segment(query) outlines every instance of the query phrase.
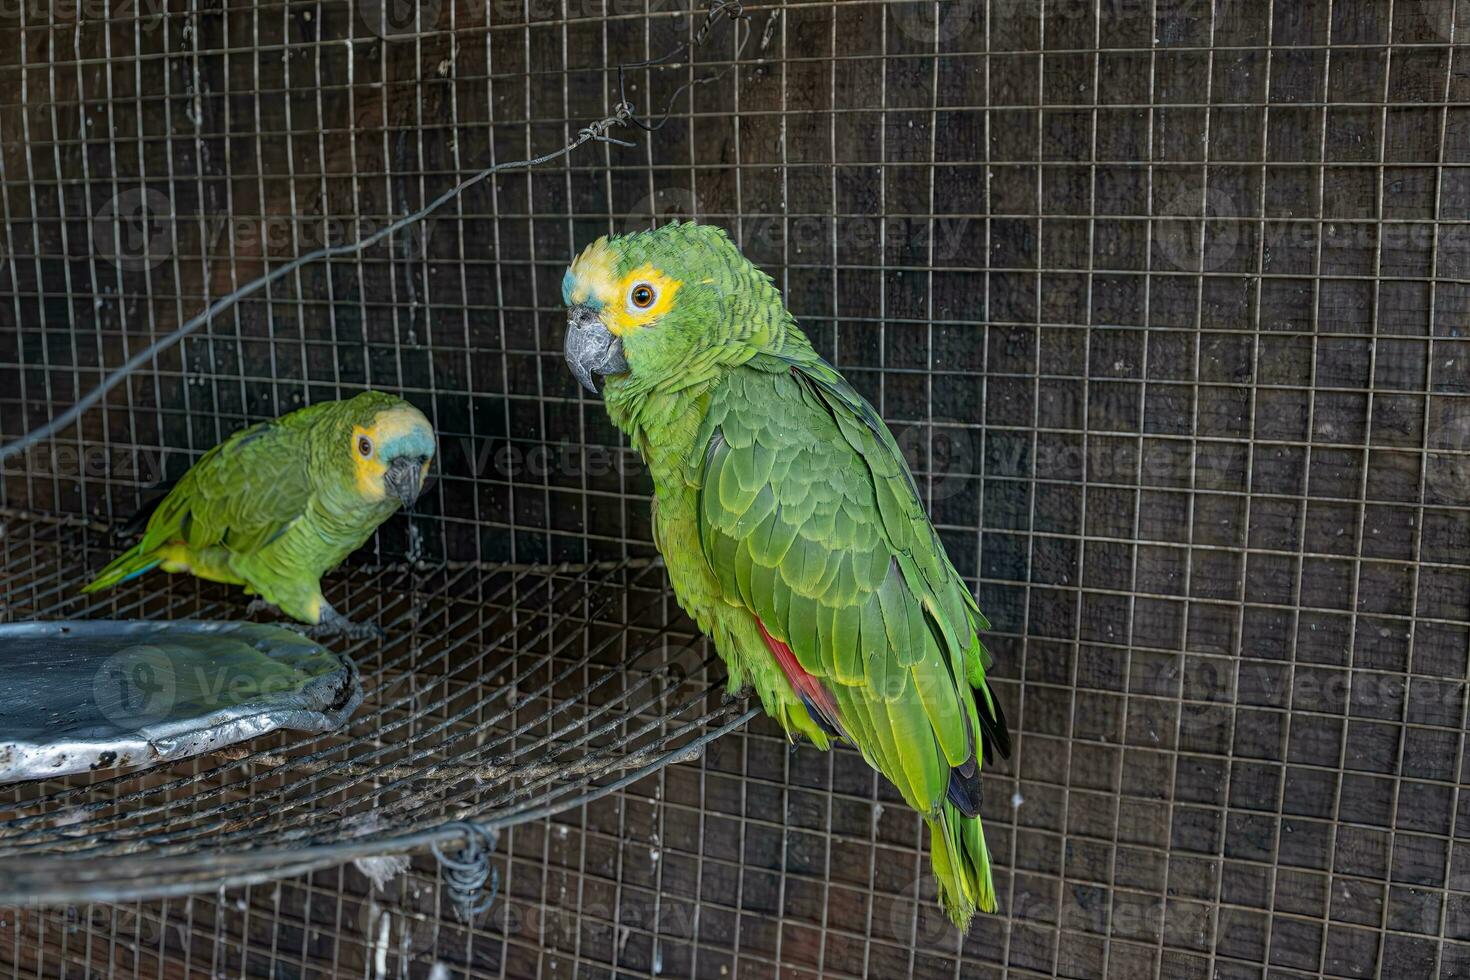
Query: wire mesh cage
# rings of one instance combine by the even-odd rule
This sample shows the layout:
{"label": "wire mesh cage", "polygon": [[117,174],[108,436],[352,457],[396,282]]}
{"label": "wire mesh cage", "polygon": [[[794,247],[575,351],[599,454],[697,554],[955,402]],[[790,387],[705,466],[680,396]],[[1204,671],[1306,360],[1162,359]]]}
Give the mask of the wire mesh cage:
{"label": "wire mesh cage", "polygon": [[[367,698],[348,728],[326,735],[277,734],[187,762],[0,788],[0,963],[12,976],[682,976],[1455,977],[1470,974],[1470,892],[1463,768],[1470,654],[1470,363],[1463,334],[1470,300],[1470,12],[1462,0],[691,3],[686,0],[320,0],[277,2],[0,4],[0,447],[46,435],[4,463],[0,486],[0,620],[245,616],[238,591],[168,575],[81,597],[147,492],[244,424],[371,387],[400,393],[430,416],[441,445],[432,489],[328,580],[332,603],[382,624],[386,640],[352,642]],[[750,703],[725,695],[718,660],[676,609],[651,542],[647,474],[562,361],[561,274],[591,238],[674,219],[719,223],[778,284],[813,343],[889,420],[948,553],[981,602],[1016,751],[984,771],[984,815],[1002,907],[961,937],[937,909],[921,822],[854,751],[794,747]],[[492,906],[467,921],[454,907],[494,890]]]}
{"label": "wire mesh cage", "polygon": [[[662,621],[663,588],[649,588],[656,565],[644,560],[567,569],[507,564],[365,569],[350,583],[379,604],[393,636],[365,660],[377,683],[348,728],[322,736],[232,746],[215,756],[221,763],[164,780],[157,768],[57,790],[40,780],[18,784],[5,830],[6,879],[0,899],[28,902],[193,893],[205,887],[281,877],[308,867],[384,853],[384,838],[427,829],[433,839],[394,840],[394,848],[448,841],[454,829],[438,833],[446,815],[474,820],[486,832],[569,807],[697,748],[707,737],[702,726],[740,714],[701,683],[709,656]],[[26,600],[75,592],[62,555],[80,544],[54,524],[11,539],[25,567],[12,571],[10,601],[17,617],[65,619],[64,603]],[[143,586],[119,596],[120,609],[159,618],[220,618],[219,599]]]}

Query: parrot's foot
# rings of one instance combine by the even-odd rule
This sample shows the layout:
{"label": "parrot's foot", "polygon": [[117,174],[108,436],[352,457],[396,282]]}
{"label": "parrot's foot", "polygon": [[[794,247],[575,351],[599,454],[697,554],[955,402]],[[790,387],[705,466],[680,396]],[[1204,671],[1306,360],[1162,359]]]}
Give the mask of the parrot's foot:
{"label": "parrot's foot", "polygon": [[308,638],[315,639],[342,636],[355,640],[367,640],[376,639],[382,641],[387,639],[386,633],[375,624],[347,621],[343,624],[321,622],[315,625],[286,624],[286,627],[295,631]]}
{"label": "parrot's foot", "polygon": [[381,641],[387,639],[386,633],[374,623],[356,623],[337,612],[329,606],[324,606],[318,624],[303,629],[304,635],[313,638],[328,636],[343,635],[353,639],[377,639]]}
{"label": "parrot's foot", "polygon": [[257,597],[248,604],[245,609],[246,616],[267,611],[275,611],[276,607],[271,603],[262,598]]}

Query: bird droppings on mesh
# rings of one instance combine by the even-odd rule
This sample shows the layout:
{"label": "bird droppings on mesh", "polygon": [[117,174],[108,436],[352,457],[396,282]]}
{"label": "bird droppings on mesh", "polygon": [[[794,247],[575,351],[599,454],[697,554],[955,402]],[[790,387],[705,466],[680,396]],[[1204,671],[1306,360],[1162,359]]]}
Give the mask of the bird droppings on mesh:
{"label": "bird droppings on mesh", "polygon": [[390,883],[408,870],[411,860],[407,854],[387,854],[353,859],[352,863],[362,874],[370,880],[376,890],[381,891]]}
{"label": "bird droppings on mesh", "polygon": [[376,934],[373,940],[373,964],[377,980],[386,980],[388,973],[387,959],[392,926],[391,917],[389,912],[378,907],[375,902],[370,904],[370,915],[378,915]]}
{"label": "bird droppings on mesh", "polygon": [[78,806],[64,808],[56,812],[51,819],[52,826],[62,828],[74,825],[81,822],[85,819],[85,814],[82,808]]}
{"label": "bird droppings on mesh", "polygon": [[[370,881],[376,891],[383,891],[387,885],[407,871],[412,860],[408,854],[381,854],[354,858],[351,864]],[[344,824],[352,823],[362,836],[374,835],[386,829],[383,821],[375,811],[369,811],[347,819]]]}

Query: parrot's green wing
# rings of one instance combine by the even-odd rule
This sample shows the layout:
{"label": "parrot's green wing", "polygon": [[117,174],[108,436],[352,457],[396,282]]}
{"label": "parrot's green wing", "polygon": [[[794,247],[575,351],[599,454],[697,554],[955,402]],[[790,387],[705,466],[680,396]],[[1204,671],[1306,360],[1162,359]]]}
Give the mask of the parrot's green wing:
{"label": "parrot's green wing", "polygon": [[284,533],[307,509],[311,492],[310,455],[306,440],[307,425],[294,424],[294,415],[286,420],[266,421],[240,431],[204,455],[159,506],[145,533],[141,549],[147,553],[172,541],[184,541],[194,551],[218,545],[237,555],[252,555]]}
{"label": "parrot's green wing", "polygon": [[[798,669],[782,668],[817,720],[855,744],[921,813],[935,813],[946,797],[969,817],[979,809],[978,752],[1009,749],[1003,719],[985,683],[986,658],[975,631],[987,625],[924,514],[913,479],[892,436],[873,410],[832,368],[816,358],[790,361],[762,354],[715,389],[699,439],[699,541],[727,599],[747,606],[768,634],[793,654]],[[982,692],[978,709],[972,687]]]}

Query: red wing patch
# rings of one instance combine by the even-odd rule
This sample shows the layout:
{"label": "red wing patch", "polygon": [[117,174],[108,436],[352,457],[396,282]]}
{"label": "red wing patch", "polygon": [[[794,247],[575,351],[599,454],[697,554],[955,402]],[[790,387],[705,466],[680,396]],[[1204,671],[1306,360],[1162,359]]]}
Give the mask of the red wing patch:
{"label": "red wing patch", "polygon": [[834,697],[821,681],[803,668],[789,646],[771,635],[756,616],[757,625],[766,644],[794,690],[803,700],[815,720],[832,735],[845,737]]}

